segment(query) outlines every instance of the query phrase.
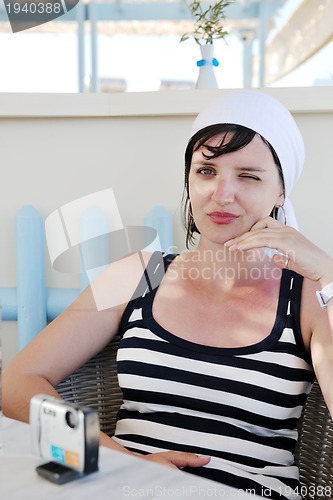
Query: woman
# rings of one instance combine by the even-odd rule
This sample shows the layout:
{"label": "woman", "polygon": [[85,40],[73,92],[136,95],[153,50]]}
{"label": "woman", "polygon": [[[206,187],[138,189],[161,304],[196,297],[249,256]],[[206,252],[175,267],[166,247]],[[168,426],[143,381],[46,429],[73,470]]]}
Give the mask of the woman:
{"label": "woman", "polygon": [[[297,435],[295,428],[308,392],[316,374],[331,414],[333,410],[333,391],[329,387],[333,369],[333,309],[332,290],[327,291],[327,310],[319,306],[315,292],[333,282],[333,260],[305,238],[293,227],[295,220],[288,196],[301,171],[304,157],[302,137],[289,112],[279,103],[265,94],[252,91],[236,91],[223,94],[196,118],[185,156],[185,209],[188,245],[198,238],[195,249],[178,255],[133,255],[112,265],[94,284],[94,295],[90,287],[13,360],[4,373],[4,413],[14,418],[28,420],[30,398],[37,393],[56,394],[53,387],[106,345],[119,330],[123,336],[118,353],[119,380],[124,396],[114,437],[102,436],[102,444],[170,466],[175,467],[271,498],[298,498],[298,472],[292,458]],[[112,293],[115,307],[97,312],[94,298]],[[146,276],[160,276],[159,281],[147,291],[140,258],[147,267]]]}

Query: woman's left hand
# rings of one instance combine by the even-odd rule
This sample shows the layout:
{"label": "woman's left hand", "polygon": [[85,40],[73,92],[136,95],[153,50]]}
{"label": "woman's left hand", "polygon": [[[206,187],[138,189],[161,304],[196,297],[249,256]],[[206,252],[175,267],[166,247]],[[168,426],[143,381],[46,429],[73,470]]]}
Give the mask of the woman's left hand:
{"label": "woman's left hand", "polygon": [[243,251],[266,247],[277,250],[281,254],[277,254],[272,257],[274,264],[280,268],[288,268],[314,281],[320,281],[330,269],[333,279],[333,259],[306,238],[297,230],[289,226],[284,225],[271,217],[266,217],[252,226],[251,230],[233,239],[226,242],[225,245],[231,252],[236,250]]}

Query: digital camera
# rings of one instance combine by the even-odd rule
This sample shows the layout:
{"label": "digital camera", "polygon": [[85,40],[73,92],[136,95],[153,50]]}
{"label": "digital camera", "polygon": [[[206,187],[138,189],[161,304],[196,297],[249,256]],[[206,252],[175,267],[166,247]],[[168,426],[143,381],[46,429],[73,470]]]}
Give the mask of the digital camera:
{"label": "digital camera", "polygon": [[32,433],[33,450],[37,454],[45,458],[81,473],[89,473],[98,470],[99,436],[100,431],[97,411],[91,408],[60,400],[48,395],[40,394],[32,397],[30,404],[30,425]]}

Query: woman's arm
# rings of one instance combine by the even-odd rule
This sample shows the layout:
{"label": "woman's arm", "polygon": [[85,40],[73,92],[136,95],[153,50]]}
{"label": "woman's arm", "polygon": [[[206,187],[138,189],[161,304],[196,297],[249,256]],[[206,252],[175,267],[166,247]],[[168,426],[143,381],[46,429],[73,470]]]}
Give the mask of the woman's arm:
{"label": "woman's arm", "polygon": [[301,325],[305,345],[311,354],[314,369],[326,403],[333,418],[333,387],[332,383],[333,375],[333,297],[328,303],[325,309],[321,308],[316,296],[316,291],[320,290],[328,284],[333,282],[333,259],[295,229],[283,225],[269,216],[254,225],[250,231],[224,244],[232,251],[246,251],[253,248],[269,247],[283,253],[272,257],[277,267],[291,269],[304,276],[301,309]]}
{"label": "woman's arm", "polygon": [[302,330],[309,325],[310,335],[310,349],[313,366],[324,398],[333,419],[333,387],[332,383],[333,377],[333,298],[329,301],[325,309],[321,308],[315,296],[316,289],[321,288],[327,284],[326,277],[322,285],[320,282],[318,286],[313,286],[313,282],[309,283],[306,279],[303,287],[301,317]]}
{"label": "woman's arm", "polygon": [[118,331],[122,314],[127,303],[133,294],[138,283],[142,276],[144,267],[150,258],[150,254],[137,253],[111,264],[104,273],[82,292],[78,298],[61,314],[55,319],[26,346],[23,350],[18,353],[3,372],[3,392],[2,396],[3,412],[8,416],[19,420],[28,421],[29,415],[30,400],[33,395],[41,393],[58,396],[54,388],[61,381],[80,367],[93,356],[104,348]]}
{"label": "woman's arm", "polygon": [[[140,253],[128,257],[109,266],[108,270],[83,292],[73,304],[47,326],[42,332],[14,357],[3,373],[3,391],[2,398],[4,415],[18,420],[29,421],[30,400],[35,394],[42,393],[61,398],[53,388],[62,380],[75,371],[93,356],[103,349],[118,331],[121,318],[127,302],[133,294],[151,255]],[[192,453],[167,451],[143,456],[140,458],[176,468],[188,466],[199,467],[208,463],[210,458],[196,455]],[[100,444],[125,453],[132,453],[105,434],[101,433]]]}
{"label": "woman's arm", "polygon": [[104,311],[97,311],[95,306],[90,287],[83,292],[83,293],[71,306],[54,320],[41,332],[21,351],[16,355],[3,372],[3,388],[2,401],[4,414],[9,417],[27,422],[29,418],[30,399],[33,395],[41,393],[59,397],[54,387],[69,375],[74,372],[105,346],[117,332],[122,312],[123,306]]}

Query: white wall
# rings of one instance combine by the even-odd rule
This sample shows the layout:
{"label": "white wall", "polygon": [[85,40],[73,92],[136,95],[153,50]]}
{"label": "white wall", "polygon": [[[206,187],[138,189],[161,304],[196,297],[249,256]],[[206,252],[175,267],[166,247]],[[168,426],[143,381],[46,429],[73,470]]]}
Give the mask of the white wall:
{"label": "white wall", "polygon": [[[156,204],[164,204],[174,216],[176,252],[184,249],[184,235],[182,226],[180,205],[183,185],[183,156],[192,121],[201,108],[221,91],[171,91],[167,92],[82,95],[74,94],[0,94],[0,142],[1,146],[0,215],[0,287],[12,287],[16,286],[14,227],[15,215],[24,204],[32,204],[45,216],[62,205],[79,197],[110,187],[114,190],[124,225],[141,225],[145,213]],[[332,153],[333,107],[333,87],[301,89],[268,89],[264,90],[280,100],[292,111],[302,131],[306,145],[306,163],[303,175],[292,196],[302,232],[333,256],[333,242],[331,230],[333,170]],[[53,271],[48,265],[47,274],[47,287],[78,287],[78,277]],[[5,362],[16,350],[15,324],[3,324]]]}

